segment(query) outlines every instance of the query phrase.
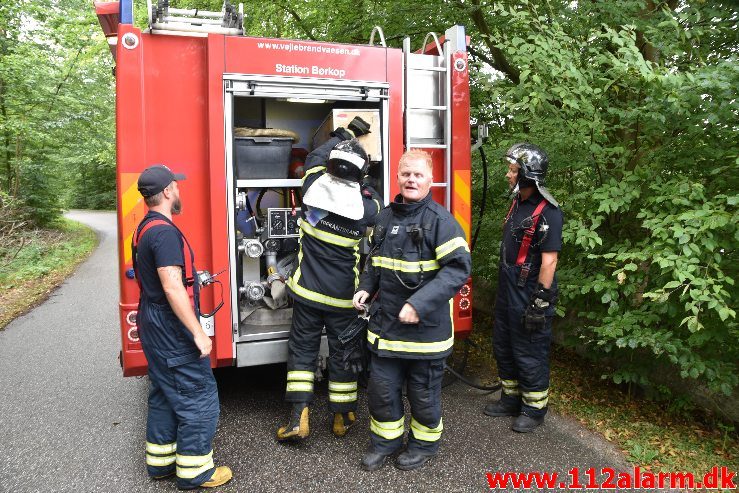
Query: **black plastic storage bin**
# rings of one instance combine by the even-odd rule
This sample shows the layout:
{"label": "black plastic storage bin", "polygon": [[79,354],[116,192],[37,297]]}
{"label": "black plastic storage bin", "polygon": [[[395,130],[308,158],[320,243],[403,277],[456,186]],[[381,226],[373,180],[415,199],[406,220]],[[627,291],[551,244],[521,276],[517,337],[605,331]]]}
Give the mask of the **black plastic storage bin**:
{"label": "black plastic storage bin", "polygon": [[234,137],[234,142],[236,166],[236,174],[238,179],[286,179],[288,175],[293,139],[289,137]]}

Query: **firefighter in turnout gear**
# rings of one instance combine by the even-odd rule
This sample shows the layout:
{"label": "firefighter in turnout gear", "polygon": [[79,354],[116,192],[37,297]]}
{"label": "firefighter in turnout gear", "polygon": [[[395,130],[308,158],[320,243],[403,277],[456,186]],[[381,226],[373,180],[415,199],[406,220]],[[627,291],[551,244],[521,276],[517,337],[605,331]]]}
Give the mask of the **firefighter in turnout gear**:
{"label": "firefighter in turnout gear", "polygon": [[508,166],[506,177],[515,196],[504,222],[504,236],[501,245],[498,288],[495,309],[493,348],[502,384],[501,400],[487,404],[483,412],[490,416],[517,416],[511,429],[523,433],[532,431],[543,422],[547,409],[549,389],[549,355],[552,331],[552,324],[557,296],[556,268],[558,253],[561,249],[563,216],[557,202],[544,186],[549,159],[542,149],[531,144],[523,143],[512,146],[506,153],[505,159]]}
{"label": "firefighter in turnout gear", "polygon": [[470,252],[463,231],[452,215],[431,197],[432,163],[430,154],[415,149],[401,156],[398,171],[399,196],[378,216],[372,239],[372,250],[353,301],[356,309],[361,310],[374,294],[379,294],[370,308],[370,319],[367,336],[371,354],[368,396],[370,416],[371,448],[362,460],[361,468],[371,471],[382,467],[386,458],[403,446],[404,423],[403,386],[407,382],[407,394],[411,409],[411,423],[406,450],[396,458],[396,466],[403,470],[417,469],[438,452],[443,426],[441,408],[441,387],[445,358],[451,353],[453,345],[452,298],[469,278],[471,266]]}
{"label": "firefighter in turnout gear", "polygon": [[197,283],[193,252],[184,236],[172,221],[172,215],[181,213],[181,204],[177,181],[185,178],[160,164],[143,170],[138,181],[138,188],[149,210],[137,228],[132,241],[132,249],[135,275],[140,287],[140,298],[137,314],[137,325],[142,347],[148,363],[149,387],[146,448],[147,473],[157,480],[177,474],[177,487],[183,489],[219,486],[231,480],[232,472],[227,466],[214,467],[212,445],[220,410],[217,389],[209,358],[213,343],[201,327],[199,321],[199,287]]}
{"label": "firefighter in turnout gear", "polygon": [[[314,396],[314,381],[322,334],[325,326],[331,356],[339,349],[339,335],[357,318],[352,306],[352,296],[358,283],[359,273],[359,243],[381,208],[380,198],[372,188],[361,184],[368,169],[368,156],[355,138],[369,132],[369,125],[357,116],[346,129],[339,128],[332,133],[332,138],[309,154],[306,160],[302,191],[303,195],[302,217],[300,223],[300,246],[298,267],[288,282],[289,293],[294,301],[292,325],[288,343],[287,379],[285,400],[293,405],[288,424],[277,429],[278,441],[296,441],[304,439],[309,435],[309,406]],[[329,407],[334,414],[332,430],[337,437],[343,437],[356,420],[357,396],[357,376],[355,372],[345,369],[338,359],[329,357]]]}

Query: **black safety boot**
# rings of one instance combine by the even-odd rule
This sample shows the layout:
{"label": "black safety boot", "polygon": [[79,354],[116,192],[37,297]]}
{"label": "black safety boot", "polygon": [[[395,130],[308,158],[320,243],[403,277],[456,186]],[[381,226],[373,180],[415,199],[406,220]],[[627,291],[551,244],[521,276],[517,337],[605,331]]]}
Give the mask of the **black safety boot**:
{"label": "black safety boot", "polygon": [[484,407],[484,414],[494,417],[511,416],[516,416],[520,415],[521,405],[520,401],[506,401],[502,399],[501,400],[489,403]]}
{"label": "black safety boot", "polygon": [[525,414],[520,414],[516,419],[512,426],[512,430],[517,432],[524,433],[528,433],[532,431],[539,426],[544,422],[544,416],[534,417],[529,416]]}
{"label": "black safety boot", "polygon": [[417,469],[424,465],[427,461],[434,456],[423,455],[406,450],[397,457],[395,463],[396,468],[406,471]]}
{"label": "black safety boot", "polygon": [[290,420],[288,425],[279,428],[277,432],[277,440],[282,442],[285,441],[300,441],[306,439],[309,434],[309,410],[308,403],[294,403],[292,408]]}
{"label": "black safety boot", "polygon": [[344,437],[347,433],[349,429],[353,426],[356,420],[355,412],[351,412],[339,413],[335,413],[333,421],[332,430],[333,434],[338,437]]}
{"label": "black safety boot", "polygon": [[389,455],[379,453],[373,450],[371,450],[366,453],[361,462],[361,468],[366,471],[374,471],[378,470],[384,466],[385,460]]}

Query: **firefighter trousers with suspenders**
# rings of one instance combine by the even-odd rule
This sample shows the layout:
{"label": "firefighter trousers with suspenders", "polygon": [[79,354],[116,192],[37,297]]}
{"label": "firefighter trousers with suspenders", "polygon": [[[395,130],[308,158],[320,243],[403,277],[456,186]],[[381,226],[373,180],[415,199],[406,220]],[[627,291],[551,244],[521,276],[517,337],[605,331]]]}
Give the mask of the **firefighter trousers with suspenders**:
{"label": "firefighter trousers with suspenders", "polygon": [[[530,264],[530,248],[542,211],[549,202],[542,200],[533,212],[531,224],[525,229],[515,265],[507,265],[504,254],[501,257],[495,313],[493,348],[503,388],[501,401],[512,406],[521,404],[521,412],[533,417],[544,416],[547,411],[549,384],[549,357],[552,321],[554,307],[549,307],[552,313],[548,314],[545,329],[534,332],[527,332],[522,319],[531,295],[537,288],[540,265]],[[514,208],[512,204],[504,224],[508,222]]]}
{"label": "firefighter trousers with suspenders", "polygon": [[[180,321],[169,305],[151,302],[142,289],[136,322],[148,366],[149,386],[146,449],[147,472],[153,477],[162,477],[176,472],[178,487],[185,489],[197,487],[212,477],[214,471],[212,444],[220,411],[217,388],[210,364],[210,358],[202,358],[191,334]],[[167,226],[176,228],[183,240],[183,253],[185,264],[185,284],[192,299],[196,315],[199,315],[199,296],[193,252],[184,236],[174,224],[164,219],[153,218],[140,224],[132,241],[132,247],[135,272],[137,248],[141,238],[152,228],[158,226]],[[141,288],[141,282],[137,271],[136,277]]]}

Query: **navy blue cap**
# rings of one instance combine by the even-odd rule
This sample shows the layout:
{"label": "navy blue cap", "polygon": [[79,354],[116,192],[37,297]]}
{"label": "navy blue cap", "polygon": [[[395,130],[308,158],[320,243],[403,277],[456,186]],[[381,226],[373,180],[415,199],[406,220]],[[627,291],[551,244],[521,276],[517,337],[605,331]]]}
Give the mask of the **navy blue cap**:
{"label": "navy blue cap", "polygon": [[173,181],[180,181],[186,178],[184,174],[173,173],[167,166],[160,164],[151,166],[143,171],[139,177],[138,182],[138,189],[143,197],[150,197],[159,193]]}

